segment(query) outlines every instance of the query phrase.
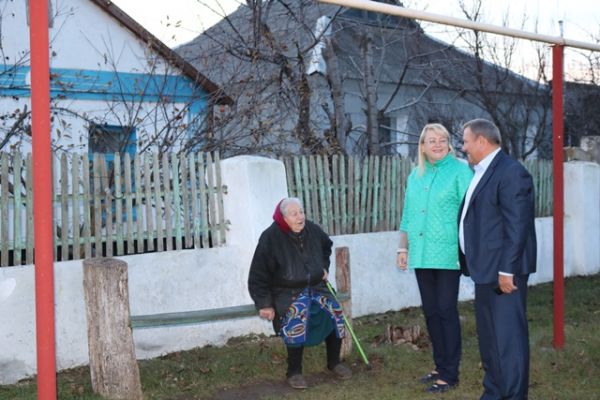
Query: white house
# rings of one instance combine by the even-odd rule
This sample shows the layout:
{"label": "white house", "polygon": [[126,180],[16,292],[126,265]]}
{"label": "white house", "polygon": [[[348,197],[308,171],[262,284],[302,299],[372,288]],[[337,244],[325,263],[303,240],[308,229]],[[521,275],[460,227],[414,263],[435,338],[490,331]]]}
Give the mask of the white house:
{"label": "white house", "polygon": [[[203,124],[210,122],[211,107],[217,104],[228,104],[232,101],[214,84],[203,76],[198,70],[172,51],[109,0],[49,0],[52,136],[53,153],[59,154],[63,151],[84,153],[89,152],[110,153],[119,152],[140,153],[150,149],[165,150],[180,149],[184,146],[201,146]],[[0,151],[29,153],[31,144],[29,21],[29,2],[24,0],[7,0],[0,3]]]}

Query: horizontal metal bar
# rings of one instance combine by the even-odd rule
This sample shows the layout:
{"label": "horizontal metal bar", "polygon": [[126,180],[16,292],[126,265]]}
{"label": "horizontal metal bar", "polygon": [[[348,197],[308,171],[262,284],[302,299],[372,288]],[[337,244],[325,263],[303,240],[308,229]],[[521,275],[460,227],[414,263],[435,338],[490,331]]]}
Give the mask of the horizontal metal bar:
{"label": "horizontal metal bar", "polygon": [[238,306],[215,309],[168,313],[145,315],[131,316],[131,328],[144,328],[193,324],[239,318],[243,318],[257,316],[257,312],[254,305],[244,305]]}
{"label": "horizontal metal bar", "polygon": [[551,44],[560,45],[592,51],[600,51],[600,44],[590,43],[568,39],[562,37],[546,35],[479,22],[473,21],[432,13],[422,11],[373,1],[361,0],[317,0],[323,3],[325,3],[383,13],[403,17],[416,19],[480,31],[518,38],[532,40]]}
{"label": "horizontal metal bar", "polygon": [[[259,315],[253,304],[213,309],[179,312],[155,314],[130,316],[131,327],[136,329],[195,324],[241,318],[255,317]],[[348,293],[338,293],[337,297],[339,301],[345,301],[351,299]]]}

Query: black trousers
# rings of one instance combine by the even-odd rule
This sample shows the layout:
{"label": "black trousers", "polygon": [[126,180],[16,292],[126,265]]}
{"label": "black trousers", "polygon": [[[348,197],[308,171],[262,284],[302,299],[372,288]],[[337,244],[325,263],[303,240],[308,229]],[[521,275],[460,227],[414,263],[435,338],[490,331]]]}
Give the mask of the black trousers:
{"label": "black trousers", "polygon": [[[327,356],[327,368],[332,369],[340,363],[340,353],[342,340],[337,337],[335,330],[331,330],[333,331],[327,336],[325,340]],[[302,361],[304,346],[292,347],[286,346],[288,355],[287,377],[298,374],[302,374]]]}
{"label": "black trousers", "polygon": [[460,270],[424,269],[415,269],[416,276],[422,301],[422,307],[425,318],[430,339],[432,344],[433,358],[436,370],[439,374],[439,378],[452,385],[457,384],[459,380],[459,366],[461,354],[461,329],[457,305],[460,276]]}

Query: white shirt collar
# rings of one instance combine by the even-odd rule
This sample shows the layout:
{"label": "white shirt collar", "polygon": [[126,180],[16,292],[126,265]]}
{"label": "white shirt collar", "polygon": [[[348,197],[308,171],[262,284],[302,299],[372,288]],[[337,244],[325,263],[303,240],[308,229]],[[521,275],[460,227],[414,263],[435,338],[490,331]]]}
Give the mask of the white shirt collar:
{"label": "white shirt collar", "polygon": [[478,173],[483,174],[487,169],[496,155],[502,150],[499,146],[498,148],[489,154],[477,164],[473,167],[476,173]]}

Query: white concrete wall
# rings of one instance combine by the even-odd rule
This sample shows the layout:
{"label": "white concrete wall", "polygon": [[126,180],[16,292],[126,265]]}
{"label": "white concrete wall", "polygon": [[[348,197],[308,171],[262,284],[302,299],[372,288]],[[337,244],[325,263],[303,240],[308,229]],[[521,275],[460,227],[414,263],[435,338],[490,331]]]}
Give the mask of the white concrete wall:
{"label": "white concrete wall", "polygon": [[221,168],[223,180],[227,186],[227,193],[224,197],[224,213],[232,223],[231,228],[227,234],[227,244],[245,247],[253,250],[262,232],[272,221],[272,216],[276,205],[282,199],[288,196],[284,164],[277,160],[253,156],[240,156],[226,159],[221,162]]}
{"label": "white concrete wall", "polygon": [[[260,232],[270,224],[273,207],[286,192],[285,177],[280,162],[254,157],[239,157],[227,161],[223,168],[223,182],[229,189],[224,200],[228,219],[231,223],[227,247],[196,250],[188,250],[120,257],[129,267],[130,308],[133,315],[196,310],[250,304],[246,283],[252,253]],[[400,271],[395,266],[395,251],[398,239],[397,232],[333,236],[334,247],[349,246],[352,284],[353,315],[358,316],[395,310],[421,304],[414,273]],[[34,281],[34,266],[0,268],[0,342],[0,384],[8,384],[36,373]],[[597,221],[600,216],[600,165],[587,163],[569,163],[565,170],[565,276],[600,273],[600,225]],[[55,263],[57,369],[70,368],[88,363],[87,326],[83,294],[81,261]],[[271,325],[255,317],[230,321],[161,328],[135,329],[134,336],[137,357],[141,359],[210,344],[221,345],[232,337],[253,333],[272,334]],[[531,277],[530,284],[552,281],[553,276],[552,249],[552,218],[536,219],[538,242],[538,272]],[[473,286],[470,279],[462,277],[460,300],[473,299]],[[332,256],[331,277],[335,277],[335,260]],[[590,193],[596,197],[589,200]]]}
{"label": "white concrete wall", "polygon": [[597,233],[600,226],[600,168],[598,164],[591,162],[574,161],[565,164],[564,172],[565,190],[565,218],[571,221],[571,232],[565,231],[565,255],[572,258],[571,266],[575,275],[585,275],[596,272],[600,263],[600,237]]}

